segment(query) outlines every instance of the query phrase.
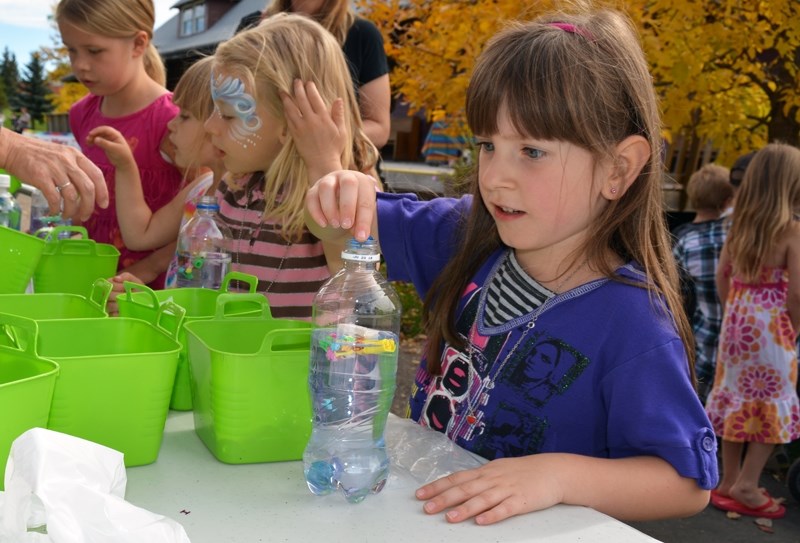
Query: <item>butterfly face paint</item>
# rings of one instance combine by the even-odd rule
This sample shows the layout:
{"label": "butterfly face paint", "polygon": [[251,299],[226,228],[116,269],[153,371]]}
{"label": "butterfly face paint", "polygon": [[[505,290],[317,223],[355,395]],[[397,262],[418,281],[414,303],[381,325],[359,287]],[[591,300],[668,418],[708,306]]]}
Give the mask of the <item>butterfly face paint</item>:
{"label": "butterfly face paint", "polygon": [[215,105],[215,112],[223,118],[234,116],[236,119],[229,123],[229,135],[231,139],[246,148],[250,145],[255,145],[257,141],[261,139],[257,133],[263,124],[256,112],[256,102],[252,96],[245,91],[245,85],[240,79],[227,76],[219,75],[215,78],[212,72],[211,81],[211,95]]}

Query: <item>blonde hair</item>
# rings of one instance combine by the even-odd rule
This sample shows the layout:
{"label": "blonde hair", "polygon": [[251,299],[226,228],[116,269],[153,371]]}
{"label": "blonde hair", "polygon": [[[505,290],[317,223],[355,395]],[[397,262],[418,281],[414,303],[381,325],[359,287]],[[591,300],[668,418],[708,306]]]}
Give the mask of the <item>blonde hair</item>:
{"label": "blonde hair", "polygon": [[[344,43],[349,30],[355,20],[356,16],[350,6],[350,0],[324,0],[323,4],[319,12],[311,16],[315,20],[320,24],[334,36],[341,47]],[[273,0],[269,6],[263,12],[262,19],[281,12],[292,12],[291,0]]]}
{"label": "blonde hair", "polygon": [[205,121],[213,111],[214,105],[211,94],[210,85],[212,71],[214,60],[211,55],[200,59],[193,63],[182,75],[173,92],[173,102],[182,109],[190,113],[198,120]]}
{"label": "blonde hair", "polygon": [[695,210],[708,210],[721,213],[734,195],[734,187],[730,182],[730,169],[714,164],[706,164],[690,176],[687,187],[688,204]]}
{"label": "blonde hair", "polygon": [[56,21],[66,21],[88,33],[111,38],[130,38],[140,31],[147,32],[148,44],[143,59],[146,72],[157,83],[164,86],[166,81],[166,73],[162,59],[152,43],[155,17],[153,0],[60,0],[56,8]]}
{"label": "blonde hair", "polygon": [[[636,284],[651,291],[657,307],[671,310],[691,367],[694,359],[693,340],[677,287],[678,278],[665,223],[662,197],[661,126],[657,100],[647,62],[631,20],[618,12],[604,10],[583,14],[555,14],[528,23],[512,23],[490,40],[477,60],[467,92],[466,106],[467,120],[474,134],[496,134],[499,112],[504,105],[517,132],[535,139],[567,141],[589,151],[596,160],[614,160],[615,146],[631,135],[645,137],[651,150],[649,159],[622,198],[610,201],[593,226],[593,233],[572,257],[586,256],[590,265],[611,279],[628,282],[615,273],[615,258],[637,261],[643,268],[648,282]],[[429,290],[423,312],[430,333],[427,354],[428,371],[440,372],[438,351],[444,341],[463,348],[463,342],[455,329],[454,314],[466,284],[481,265],[502,243],[492,216],[488,213],[478,188],[479,160],[471,178],[473,205],[466,222],[460,248]]]}
{"label": "blonde hair", "polygon": [[[214,104],[212,98],[210,84],[213,65],[213,57],[209,56],[200,59],[195,62],[185,71],[176,85],[173,94],[173,103],[202,123],[213,113]],[[194,149],[200,149],[204,142],[210,139],[209,135],[201,128],[196,135],[193,141]],[[192,169],[201,159],[196,155],[194,159],[195,164],[185,165],[183,176],[184,182],[188,181],[190,176],[197,173]]]}
{"label": "blonde hair", "polygon": [[779,239],[789,227],[794,219],[794,213],[800,202],[800,150],[792,146],[780,143],[772,143],[757,152],[748,166],[741,185],[737,193],[731,226],[727,239],[727,250],[731,259],[734,273],[741,276],[747,281],[755,281]]}
{"label": "blonde hair", "polygon": [[[285,131],[286,123],[281,93],[293,95],[293,81],[314,82],[320,95],[328,108],[338,98],[343,98],[346,137],[353,145],[346,146],[341,156],[341,162],[344,167],[367,171],[377,163],[378,151],[365,135],[347,65],[341,48],[332,35],[312,19],[296,14],[280,13],[265,19],[259,26],[238,34],[219,46],[214,56],[214,67],[241,79],[259,105],[265,106],[282,124]],[[305,195],[309,187],[308,170],[290,135],[288,140],[265,173],[265,199],[269,203],[264,214],[281,223],[283,236],[287,239],[295,239],[306,229],[303,214]]]}

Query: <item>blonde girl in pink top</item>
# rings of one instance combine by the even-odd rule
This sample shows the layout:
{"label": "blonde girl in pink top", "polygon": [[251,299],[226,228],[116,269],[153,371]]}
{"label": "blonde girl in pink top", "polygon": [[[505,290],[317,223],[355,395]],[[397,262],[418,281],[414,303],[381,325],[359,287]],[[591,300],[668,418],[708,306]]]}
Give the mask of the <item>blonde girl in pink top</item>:
{"label": "blonde girl in pink top", "polygon": [[104,125],[111,126],[123,134],[131,148],[141,176],[144,197],[151,209],[158,209],[174,197],[180,188],[182,174],[171,161],[167,135],[167,124],[178,112],[165,85],[164,67],[151,41],[154,24],[153,0],[61,0],[56,7],[56,19],[63,42],[68,51],[74,74],[91,92],[70,109],[70,127],[84,154],[102,170],[108,187],[111,205],[104,209],[97,209],[84,224],[91,238],[99,242],[111,243],[121,251],[119,269],[131,272],[156,288],[163,286],[163,273],[169,260],[152,257],[150,251],[133,251],[124,244],[117,219],[115,201],[115,168],[101,148],[91,145],[87,139],[91,129]]}

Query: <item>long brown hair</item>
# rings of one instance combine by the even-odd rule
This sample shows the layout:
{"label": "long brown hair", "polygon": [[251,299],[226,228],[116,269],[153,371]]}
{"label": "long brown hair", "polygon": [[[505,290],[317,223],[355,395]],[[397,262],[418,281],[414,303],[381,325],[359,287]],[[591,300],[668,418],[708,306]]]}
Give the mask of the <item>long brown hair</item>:
{"label": "long brown hair", "polygon": [[795,209],[800,205],[800,150],[789,145],[773,142],[757,152],[748,166],[741,185],[737,193],[731,226],[727,238],[727,250],[732,262],[734,272],[748,281],[755,281],[780,237],[793,222]]}
{"label": "long brown hair", "polygon": [[[613,158],[614,147],[628,136],[639,135],[649,140],[650,158],[623,197],[611,201],[598,218],[592,235],[580,250],[592,267],[611,279],[625,281],[616,275],[613,255],[640,263],[649,282],[636,284],[651,291],[653,302],[663,310],[671,310],[692,370],[694,355],[692,333],[677,290],[678,279],[665,222],[661,188],[662,174],[660,124],[656,94],[636,31],[626,16],[614,11],[600,11],[589,14],[558,14],[527,23],[513,23],[496,35],[478,58],[467,92],[467,119],[473,133],[496,134],[498,113],[503,105],[518,132],[536,139],[568,141],[591,152],[596,161]],[[493,251],[502,246],[495,224],[483,203],[477,183],[480,161],[472,172],[471,188],[473,201],[456,254],[431,287],[425,301],[423,313],[429,335],[426,353],[429,372],[440,373],[440,352],[444,341],[463,349],[463,341],[455,329],[456,307],[468,282]]]}

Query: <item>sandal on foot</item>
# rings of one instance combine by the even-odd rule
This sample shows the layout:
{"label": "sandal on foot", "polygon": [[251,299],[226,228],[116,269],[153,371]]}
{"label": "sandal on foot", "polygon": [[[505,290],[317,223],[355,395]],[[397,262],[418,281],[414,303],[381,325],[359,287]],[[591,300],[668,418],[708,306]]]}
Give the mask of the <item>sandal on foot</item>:
{"label": "sandal on foot", "polygon": [[[720,509],[737,513],[743,515],[751,516],[760,518],[777,519],[784,517],[786,510],[785,506],[779,504],[770,496],[765,503],[757,507],[751,508],[732,498],[721,500],[714,506]],[[770,511],[771,508],[777,508]]]}
{"label": "sandal on foot", "polygon": [[710,495],[710,501],[711,505],[715,507],[720,508],[721,504],[731,501],[734,498],[721,494],[717,489],[712,489]]}

